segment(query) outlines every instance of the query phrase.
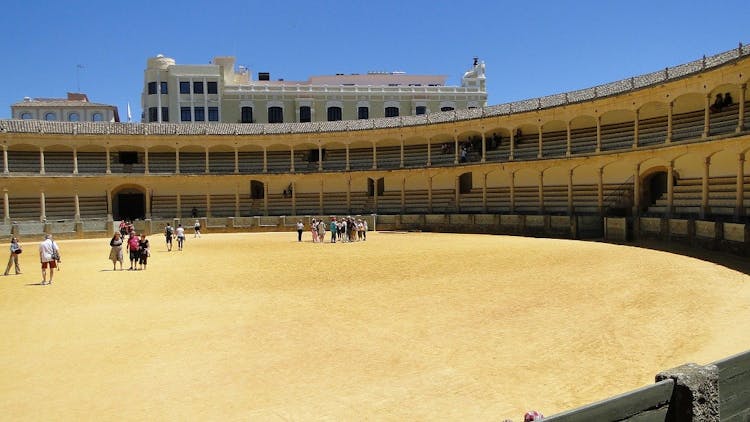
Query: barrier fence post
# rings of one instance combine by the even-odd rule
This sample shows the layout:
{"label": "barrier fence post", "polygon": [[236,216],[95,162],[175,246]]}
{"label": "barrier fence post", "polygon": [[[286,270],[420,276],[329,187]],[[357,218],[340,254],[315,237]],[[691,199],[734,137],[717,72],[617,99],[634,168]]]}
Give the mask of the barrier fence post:
{"label": "barrier fence post", "polygon": [[666,421],[694,422],[720,422],[719,372],[717,366],[712,364],[703,366],[692,363],[684,365],[658,373],[655,378],[656,382],[668,379],[673,379],[675,384]]}

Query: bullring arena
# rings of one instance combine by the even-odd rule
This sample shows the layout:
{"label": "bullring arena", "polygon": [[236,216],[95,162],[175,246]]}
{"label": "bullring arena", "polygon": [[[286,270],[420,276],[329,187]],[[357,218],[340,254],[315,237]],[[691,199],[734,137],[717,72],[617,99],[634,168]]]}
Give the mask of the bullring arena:
{"label": "bullring arena", "polygon": [[[647,420],[661,420],[682,405],[680,375],[654,383],[655,374],[694,361],[716,389],[703,406],[721,408],[721,420],[746,420],[750,412],[748,356],[728,357],[750,349],[748,273],[682,255],[634,247],[650,240],[746,258],[750,241],[747,220],[750,190],[747,83],[750,70],[750,47],[740,47],[678,66],[584,90],[484,108],[370,120],[279,124],[138,124],[0,120],[3,155],[3,238],[17,233],[26,251],[22,256],[23,275],[2,278],[1,411],[18,419],[283,419],[490,420],[515,419],[531,408],[554,414],[647,385],[643,392],[606,403],[639,402]],[[363,215],[374,230],[365,242],[330,245],[294,241],[293,222],[332,215]],[[120,218],[135,218],[137,230],[152,234],[153,256],[147,271],[110,271],[107,239]],[[54,233],[63,251],[63,266],[51,286],[41,286],[34,250],[44,233]],[[166,222],[191,222],[193,212],[207,229],[204,238],[189,239],[184,252],[165,252],[160,232]],[[716,109],[712,100],[721,92],[734,100]],[[459,145],[472,147],[467,161],[459,161]],[[608,240],[623,244],[584,242],[575,239]]]}
{"label": "bullring arena", "polygon": [[280,233],[205,234],[201,239],[188,238],[184,251],[167,252],[162,236],[152,236],[152,258],[147,271],[110,271],[108,239],[61,241],[62,269],[51,286],[38,286],[40,273],[33,251],[38,239],[25,239],[29,255],[22,255],[22,275],[3,278],[0,317],[3,323],[2,413],[26,420],[71,419],[103,419],[356,420],[501,420],[534,408],[552,414],[650,383],[657,371],[687,362],[706,363],[750,348],[746,324],[750,316],[750,280],[746,274],[693,258],[641,248],[579,241],[479,235],[420,233],[370,233],[366,242],[313,244],[309,232],[300,244],[293,232]]}

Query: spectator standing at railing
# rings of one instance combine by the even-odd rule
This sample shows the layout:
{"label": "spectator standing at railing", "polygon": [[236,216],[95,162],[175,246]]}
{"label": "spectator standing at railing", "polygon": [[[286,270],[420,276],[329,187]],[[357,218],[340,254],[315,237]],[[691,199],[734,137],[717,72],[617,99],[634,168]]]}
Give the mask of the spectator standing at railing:
{"label": "spectator standing at railing", "polygon": [[724,95],[724,97],[723,106],[726,107],[733,105],[733,99],[730,92],[726,92]]}
{"label": "spectator standing at railing", "polygon": [[712,112],[716,112],[721,111],[725,104],[724,103],[724,99],[722,94],[718,93],[716,96],[714,103],[709,107]]}
{"label": "spectator standing at railing", "polygon": [[21,255],[22,249],[17,239],[14,235],[11,240],[10,247],[10,255],[8,263],[6,269],[4,273],[5,276],[9,275],[10,270],[12,266],[15,266],[15,275],[21,274],[21,270],[19,264],[18,255]]}

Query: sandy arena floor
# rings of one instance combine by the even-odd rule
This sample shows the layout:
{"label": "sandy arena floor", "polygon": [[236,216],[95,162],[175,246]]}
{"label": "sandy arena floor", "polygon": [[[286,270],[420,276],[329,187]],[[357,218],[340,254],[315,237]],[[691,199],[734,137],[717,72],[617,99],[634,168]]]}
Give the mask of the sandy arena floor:
{"label": "sandy arena floor", "polygon": [[110,271],[108,239],[60,241],[64,264],[51,286],[42,286],[35,250],[40,239],[20,238],[26,251],[21,257],[22,275],[0,278],[0,418],[16,420],[411,420],[519,420],[525,410],[536,409],[549,415],[653,382],[656,372],[688,362],[707,363],[750,348],[750,276],[718,265],[683,256],[632,247],[574,241],[497,236],[414,233],[370,233],[368,241],[351,244],[313,244],[307,231],[304,243],[296,243],[296,233],[206,234],[200,239],[189,238],[184,251],[166,252],[162,236],[152,236],[152,257],[147,271]]}

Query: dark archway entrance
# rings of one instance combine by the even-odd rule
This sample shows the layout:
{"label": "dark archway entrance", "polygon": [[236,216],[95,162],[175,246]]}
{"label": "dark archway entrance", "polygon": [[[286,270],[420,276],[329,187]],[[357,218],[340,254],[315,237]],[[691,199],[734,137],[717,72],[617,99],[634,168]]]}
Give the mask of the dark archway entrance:
{"label": "dark archway entrance", "polygon": [[146,210],[145,195],[142,189],[134,187],[119,189],[113,196],[113,218],[116,220],[130,220],[143,219],[145,218]]}
{"label": "dark archway entrance", "polygon": [[644,200],[641,202],[643,211],[655,204],[657,200],[667,193],[667,172],[663,171],[657,171],[652,173],[645,178],[643,182],[643,189],[641,198]]}

